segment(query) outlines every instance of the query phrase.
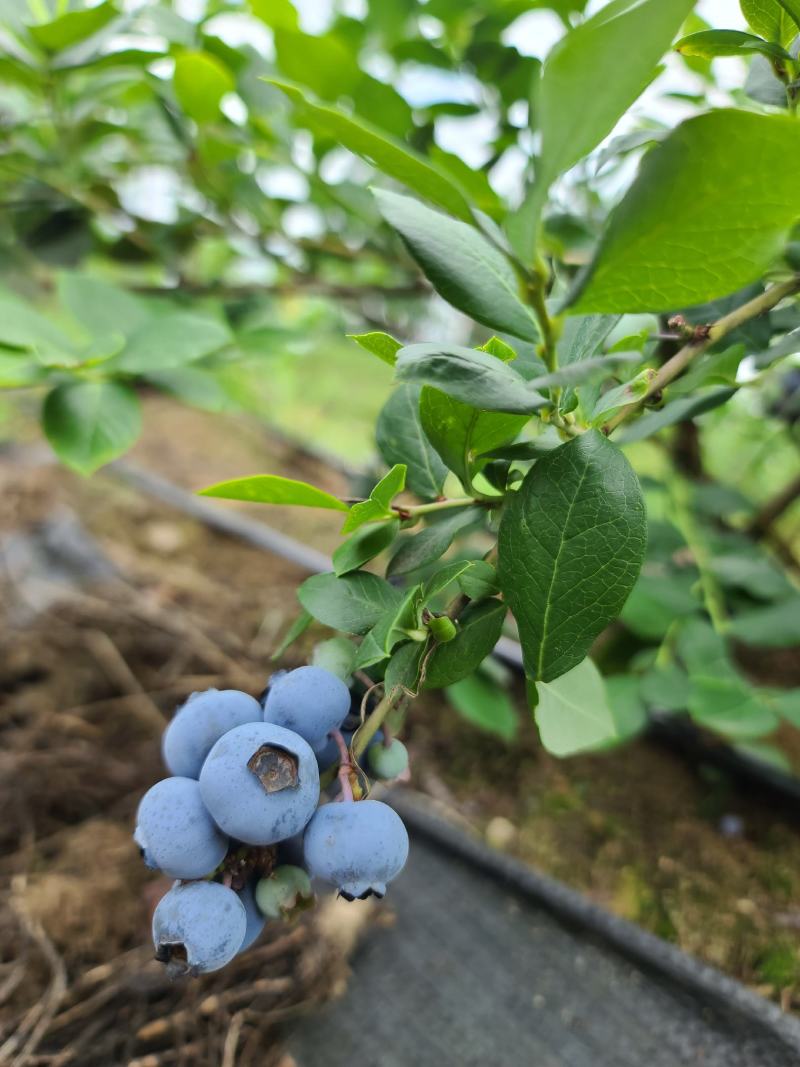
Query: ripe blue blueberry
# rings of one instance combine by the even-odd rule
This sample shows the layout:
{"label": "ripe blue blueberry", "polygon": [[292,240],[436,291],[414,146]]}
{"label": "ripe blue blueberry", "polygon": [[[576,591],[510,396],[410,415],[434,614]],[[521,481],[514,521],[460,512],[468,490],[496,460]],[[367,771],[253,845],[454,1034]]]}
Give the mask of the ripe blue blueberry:
{"label": "ripe blue blueberry", "polygon": [[200,777],[201,796],[214,821],[231,837],[248,844],[262,846],[273,844],[299,833],[311,818],[319,799],[319,774],[315,757],[309,745],[297,734],[274,724],[258,722],[239,726],[223,735],[212,748],[203,766]]}
{"label": "ripe blue blueberry", "polygon": [[178,710],[166,729],[162,741],[162,751],[164,760],[171,774],[192,778],[198,778],[204,761],[213,744],[227,731],[246,722],[258,721],[261,717],[261,709],[257,700],[248,694],[235,690],[221,690],[211,689],[204,692],[192,694]]}
{"label": "ripe blue blueberry", "polygon": [[314,666],[304,666],[286,673],[270,685],[264,705],[264,721],[293,730],[313,746],[321,744],[331,730],[339,728],[350,709],[351,698],[348,688],[340,678],[325,669]]}
{"label": "ripe blue blueberry", "polygon": [[147,866],[161,871],[173,878],[188,879],[201,878],[211,873],[225,857],[228,847],[228,838],[215,824],[203,803],[198,782],[188,777],[171,777],[157,783],[143,797],[138,807],[134,840],[139,846]]}
{"label": "ripe blue blueberry", "polygon": [[244,905],[233,890],[219,883],[201,881],[174,885],[158,903],[153,916],[152,931],[157,960],[165,964],[170,977],[193,976],[218,970],[230,961],[239,950],[245,936],[247,921]]}
{"label": "ripe blue blueberry", "polygon": [[243,940],[239,948],[239,953],[246,951],[256,940],[262,932],[266,923],[266,918],[257,905],[255,893],[255,883],[251,878],[242,889],[237,891],[237,895],[244,906],[246,917],[246,928]]}
{"label": "ripe blue blueberry", "polygon": [[318,809],[306,829],[304,836],[305,865],[310,875],[336,887],[346,899],[365,898],[372,894],[381,897],[386,893],[386,885],[402,870],[408,856],[408,837],[403,822],[394,810],[379,800],[333,802]]}

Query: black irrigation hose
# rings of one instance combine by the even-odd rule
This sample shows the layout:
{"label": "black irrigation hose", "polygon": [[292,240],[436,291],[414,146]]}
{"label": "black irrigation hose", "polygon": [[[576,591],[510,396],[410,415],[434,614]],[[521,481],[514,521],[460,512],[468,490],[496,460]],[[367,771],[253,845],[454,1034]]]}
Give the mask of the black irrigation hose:
{"label": "black irrigation hose", "polygon": [[[325,554],[240,513],[209,502],[161,477],[124,461],[116,461],[107,469],[126,483],[200,521],[211,528],[237,538],[262,550],[278,555],[310,573],[320,573],[332,570],[332,561]],[[678,752],[694,766],[704,763],[720,768],[744,785],[757,789],[767,798],[778,802],[793,816],[800,817],[800,779],[734,749],[725,742],[714,742],[687,719],[673,715],[657,714],[651,718],[648,736]],[[495,654],[520,674],[522,670],[522,653],[518,642],[502,636],[495,649]]]}

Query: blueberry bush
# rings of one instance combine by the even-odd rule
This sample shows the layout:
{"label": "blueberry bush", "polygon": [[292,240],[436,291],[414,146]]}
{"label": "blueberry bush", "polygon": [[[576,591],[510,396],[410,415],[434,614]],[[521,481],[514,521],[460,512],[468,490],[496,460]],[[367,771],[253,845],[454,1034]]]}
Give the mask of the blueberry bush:
{"label": "blueberry bush", "polygon": [[[343,524],[331,572],[309,577],[297,590],[301,611],[274,657],[278,659],[312,622],[334,629],[306,667],[274,675],[263,698],[215,690],[189,698],[164,734],[168,777],[142,799],[135,836],[146,862],[178,880],[154,914],[156,952],[177,973],[219,969],[272,921],[307,905],[313,877],[351,899],[382,894],[404,864],[409,843],[398,815],[370,794],[371,783],[409,775],[402,730],[409,704],[422,690],[439,690],[470,721],[508,740],[519,725],[493,651],[510,638],[519,644],[530,706],[543,746],[556,756],[601,750],[635,735],[655,715],[683,713],[757,759],[787,765],[774,736],[782,723],[800,726],[800,690],[753,682],[740,653],[800,645],[796,555],[780,524],[797,498],[800,206],[796,176],[800,166],[800,4],[795,0],[742,0],[733,28],[709,26],[690,0],[527,1],[438,0],[336,5],[324,32],[308,32],[290,0],[209,1],[191,18],[167,4],[0,3],[8,47],[1,64],[10,91],[0,181],[10,209],[0,224],[6,276],[16,269],[51,295],[43,311],[31,284],[0,291],[0,384],[43,392],[42,428],[63,462],[86,474],[126,451],[140,431],[139,393],[152,385],[212,408],[245,392],[237,367],[269,382],[268,348],[288,330],[314,337],[313,316],[285,325],[280,296],[312,291],[349,308],[352,342],[395,381],[374,428],[383,468],[366,490],[346,498],[270,472],[249,475],[205,488],[206,497],[322,509]],[[561,32],[541,60],[517,48],[514,27],[532,9],[548,9]],[[440,146],[446,122],[484,122],[482,162]],[[140,194],[168,175],[171,192],[159,206]],[[681,75],[666,93],[650,86],[665,69]],[[436,91],[418,96],[414,86],[435,74]],[[791,474],[765,499],[775,469]],[[501,196],[503,167],[520,180]],[[337,401],[347,411],[349,383],[343,374]],[[658,118],[636,101],[659,99]]]}

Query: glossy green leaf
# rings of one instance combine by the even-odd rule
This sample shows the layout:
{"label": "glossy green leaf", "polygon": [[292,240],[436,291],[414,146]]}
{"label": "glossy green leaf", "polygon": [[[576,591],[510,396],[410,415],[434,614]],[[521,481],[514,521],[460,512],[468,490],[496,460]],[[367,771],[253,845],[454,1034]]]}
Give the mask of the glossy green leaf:
{"label": "glossy green leaf", "polygon": [[385,693],[390,693],[400,687],[414,693],[417,691],[422,663],[427,646],[421,642],[411,641],[400,646],[393,653],[386,668],[384,679]]}
{"label": "glossy green leaf", "polygon": [[[731,110],[713,111],[688,120],[644,157],[637,179],[609,220],[587,280],[572,310],[581,312],[662,311],[717,298],[757,279],[777,256],[800,210],[794,175],[800,168],[800,128],[792,117]],[[768,198],[759,192],[769,188]]]}
{"label": "glossy green leaf", "polygon": [[312,507],[349,512],[348,505],[334,496],[307,483],[275,475],[254,475],[221,482],[200,490],[198,495],[266,504]]}
{"label": "glossy green leaf", "polygon": [[313,616],[303,609],[298,616],[291,624],[273,652],[270,658],[270,662],[276,662],[283,656],[288,649],[309,627],[313,620]]}
{"label": "glossy green leaf", "polygon": [[248,4],[253,13],[267,25],[274,29],[283,29],[296,30],[298,26],[298,16],[294,5],[288,0],[248,0]]}
{"label": "glossy green leaf", "polygon": [[354,634],[365,633],[373,627],[385,613],[398,607],[402,599],[402,594],[382,578],[367,572],[360,571],[339,577],[332,573],[314,575],[301,584],[298,590],[298,598],[302,606],[316,619],[331,628]]}
{"label": "glossy green leaf", "polygon": [[637,477],[623,454],[598,431],[589,431],[541,458],[526,476],[520,489],[509,498],[500,526],[498,575],[501,589],[517,621],[527,675],[535,680],[551,681],[583,660],[595,638],[619,613],[635,583],[644,557],[646,538],[645,508]]}
{"label": "glossy green leaf", "polygon": [[66,12],[51,21],[28,26],[27,30],[36,43],[48,52],[56,53],[84,41],[100,30],[120,14],[115,5],[109,1],[90,8]]}
{"label": "glossy green leaf", "polygon": [[545,748],[555,756],[563,757],[598,748],[615,739],[618,735],[613,713],[609,705],[603,679],[592,660],[585,658],[567,672],[550,682],[537,682],[538,701],[534,712],[541,739]]}
{"label": "glossy green leaf", "polygon": [[788,45],[797,33],[800,26],[800,0],[740,0],[740,7],[745,18],[753,30],[767,40]]}
{"label": "glossy green leaf", "polygon": [[483,352],[457,345],[422,343],[403,347],[398,355],[396,374],[398,380],[432,386],[461,403],[486,411],[514,414],[530,414],[540,409],[546,402],[545,398],[528,384],[513,367]]}
{"label": "glossy green leaf", "polygon": [[482,519],[485,514],[482,508],[460,508],[430,524],[418,533],[401,540],[387,567],[387,575],[392,576],[405,574],[421,568],[439,559],[450,546],[457,533]]}
{"label": "glossy green leaf", "polygon": [[483,560],[472,560],[468,568],[458,576],[457,581],[462,592],[474,602],[481,600],[487,597],[497,595],[500,591],[495,567]]}
{"label": "glossy green leaf", "polygon": [[358,530],[333,552],[334,573],[338,576],[356,570],[388,548],[396,536],[399,528],[399,520],[392,520],[378,525],[370,525]]}
{"label": "glossy green leaf", "polygon": [[469,490],[473,475],[480,467],[479,457],[484,453],[514,440],[528,420],[528,415],[514,415],[483,411],[454,399],[437,389],[424,386],[420,398],[420,419],[426,435],[447,467],[457,475],[465,489]]}
{"label": "glossy green leaf", "polygon": [[309,88],[318,96],[327,100],[334,100],[341,95],[351,95],[362,76],[356,62],[356,57],[342,40],[332,33],[316,36],[277,26],[274,32],[274,39],[278,68],[286,77]]}
{"label": "glossy green leaf", "polygon": [[559,366],[563,367],[580,362],[595,355],[621,317],[617,315],[588,315],[586,316],[573,316],[565,321],[557,346]]}
{"label": "glossy green leaf", "polygon": [[693,0],[613,0],[585,22],[565,35],[554,47],[545,61],[537,101],[542,141],[540,184],[547,184],[587,154],[602,141],[651,80],[658,62],[669,46],[693,6]]}
{"label": "glossy green leaf", "polygon": [[86,476],[125,452],[134,444],[141,430],[141,414],[139,401],[135,391],[121,384],[112,382],[93,382],[76,380],[56,386],[45,398],[42,415],[42,425],[48,440],[55,452],[66,465]]}
{"label": "glossy green leaf", "polygon": [[392,499],[405,489],[406,468],[405,464],[396,464],[373,488],[368,499],[352,505],[347,518],[342,527],[342,533],[349,533],[368,523],[385,520],[395,516],[391,508]]}
{"label": "glossy green leaf", "polygon": [[409,251],[439,294],[449,303],[477,321],[492,328],[529,341],[538,341],[539,334],[533,312],[521,299],[519,282],[508,260],[475,228],[431,209],[413,199],[383,190],[374,190],[381,214],[400,235]]}
{"label": "glossy green leaf", "polygon": [[675,50],[683,55],[710,59],[721,56],[749,55],[757,53],[782,62],[791,61],[791,56],[778,44],[742,31],[732,30],[705,30],[688,35],[675,43]]}
{"label": "glossy green leaf", "polygon": [[513,740],[517,733],[519,725],[518,717],[512,701],[506,692],[492,680],[480,674],[473,674],[446,688],[446,695],[449,702],[459,713],[465,719],[478,728],[508,741]]}
{"label": "glossy green leaf", "polygon": [[421,196],[466,222],[472,221],[472,212],[467,200],[455,183],[422,157],[381,131],[334,108],[314,104],[295,86],[277,81],[271,82],[292,101],[298,121],[315,133],[329,138],[358,155],[383,173],[397,180]]}
{"label": "glossy green leaf", "polygon": [[403,346],[400,342],[387,333],[380,331],[375,331],[361,334],[349,334],[348,337],[353,340],[364,349],[391,366],[395,366],[397,353]]}
{"label": "glossy green leaf", "polygon": [[431,654],[427,662],[425,681],[426,688],[445,688],[470,675],[494,648],[500,636],[507,607],[501,602],[491,599],[468,607],[459,620],[457,636],[450,642],[437,646]]}
{"label": "glossy green leaf", "polygon": [[529,387],[533,389],[548,389],[558,386],[571,386],[592,378],[602,379],[618,372],[622,365],[641,362],[642,358],[639,352],[619,352],[599,357],[587,358],[529,380]]}
{"label": "glossy green leaf", "polygon": [[227,326],[220,320],[198,313],[179,310],[173,310],[149,319],[134,332],[124,350],[115,360],[114,368],[132,374],[144,374],[178,367],[201,359],[231,343],[233,338]]}
{"label": "glossy green leaf", "polygon": [[376,427],[376,442],[380,453],[387,464],[403,463],[407,465],[407,487],[423,499],[435,499],[440,493],[448,471],[422,429],[419,411],[420,385],[400,384],[394,390],[379,414]]}
{"label": "glossy green leaf", "polygon": [[226,94],[235,90],[235,82],[231,73],[221,61],[209,53],[196,51],[184,51],[176,57],[173,78],[173,87],[178,101],[184,112],[199,123],[213,122],[220,117],[220,103]]}

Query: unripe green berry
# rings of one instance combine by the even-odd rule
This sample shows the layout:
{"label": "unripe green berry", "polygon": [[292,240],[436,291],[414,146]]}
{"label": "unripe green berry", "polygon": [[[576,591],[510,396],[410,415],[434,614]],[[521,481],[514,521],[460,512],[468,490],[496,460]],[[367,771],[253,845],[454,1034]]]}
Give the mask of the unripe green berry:
{"label": "unripe green berry", "polygon": [[387,780],[396,778],[407,769],[409,762],[408,752],[404,744],[395,738],[387,747],[381,743],[373,745],[368,749],[367,758],[371,772],[378,779]]}
{"label": "unripe green berry", "polygon": [[324,669],[338,677],[348,686],[352,683],[352,673],[356,651],[355,647],[346,637],[336,636],[318,644],[314,647],[311,658],[311,665]]}
{"label": "unripe green berry", "polygon": [[454,639],[457,633],[456,627],[453,621],[447,616],[434,616],[427,623],[430,632],[439,643],[446,643]]}
{"label": "unripe green berry", "polygon": [[283,865],[276,868],[269,877],[258,880],[255,891],[255,900],[260,911],[268,918],[290,919],[311,905],[313,897],[309,875],[302,868],[290,865]]}

